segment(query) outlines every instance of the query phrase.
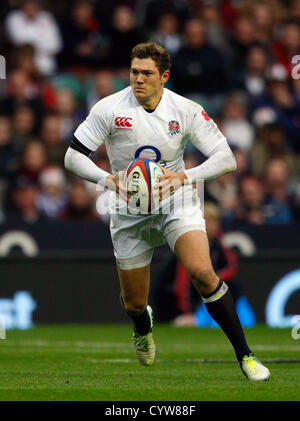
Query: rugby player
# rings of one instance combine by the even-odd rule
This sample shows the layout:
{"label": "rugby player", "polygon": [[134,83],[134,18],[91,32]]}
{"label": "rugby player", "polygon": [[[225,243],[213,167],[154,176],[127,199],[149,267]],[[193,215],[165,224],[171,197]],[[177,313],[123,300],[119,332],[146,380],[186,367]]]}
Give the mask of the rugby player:
{"label": "rugby player", "polygon": [[[111,190],[110,208],[111,212],[110,229],[121,288],[121,301],[124,309],[133,322],[134,328],[133,341],[138,359],[145,366],[151,365],[155,357],[155,346],[152,331],[153,323],[152,310],[148,303],[150,276],[150,266],[154,248],[166,242],[182,263],[211,315],[231,342],[243,373],[250,380],[267,380],[271,373],[253,354],[247,343],[229,290],[225,283],[217,277],[211,263],[208,241],[199,197],[195,199],[195,190],[192,185],[197,181],[215,178],[236,169],[235,158],[225,138],[200,105],[177,94],[164,87],[170,76],[170,58],[166,49],[152,41],[136,45],[131,52],[130,86],[99,101],[91,110],[87,118],[77,129],[65,156],[65,167],[82,178],[102,185]],[[184,212],[177,214],[170,207],[170,212],[146,215],[132,214],[128,211],[126,189],[123,180],[124,170],[132,160],[140,156],[146,156],[157,162],[163,171],[155,188],[160,188],[162,203],[166,203],[171,196],[174,202],[184,199]],[[184,149],[188,138],[207,158],[206,162],[185,171],[183,157]],[[106,172],[94,164],[89,155],[105,142],[113,174]]]}

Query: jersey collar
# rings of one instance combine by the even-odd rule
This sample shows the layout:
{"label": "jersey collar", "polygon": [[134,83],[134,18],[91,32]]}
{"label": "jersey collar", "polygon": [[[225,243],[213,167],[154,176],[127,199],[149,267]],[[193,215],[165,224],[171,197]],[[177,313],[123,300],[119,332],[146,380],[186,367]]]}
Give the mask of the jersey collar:
{"label": "jersey collar", "polygon": [[158,112],[161,107],[163,102],[164,102],[165,98],[165,89],[164,87],[161,99],[156,108],[153,112],[150,113],[146,111],[142,105],[138,102],[131,88],[131,93],[133,97],[133,99],[136,105],[141,108],[144,113],[149,116],[153,116],[154,115]]}

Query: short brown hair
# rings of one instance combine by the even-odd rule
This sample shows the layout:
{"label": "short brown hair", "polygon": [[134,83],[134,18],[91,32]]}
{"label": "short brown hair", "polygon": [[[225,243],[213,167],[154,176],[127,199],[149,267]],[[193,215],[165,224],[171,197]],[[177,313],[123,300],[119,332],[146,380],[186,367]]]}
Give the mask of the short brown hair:
{"label": "short brown hair", "polygon": [[131,63],[134,58],[142,59],[149,58],[149,57],[153,59],[158,69],[160,74],[161,74],[165,71],[170,69],[171,65],[169,52],[165,48],[158,44],[154,42],[144,42],[137,45],[132,49],[131,56]]}

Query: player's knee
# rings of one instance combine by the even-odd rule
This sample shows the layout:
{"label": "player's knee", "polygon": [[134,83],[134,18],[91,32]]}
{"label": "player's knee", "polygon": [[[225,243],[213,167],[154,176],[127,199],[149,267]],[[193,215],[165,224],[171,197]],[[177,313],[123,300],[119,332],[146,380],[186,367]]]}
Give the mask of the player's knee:
{"label": "player's knee", "polygon": [[201,267],[196,267],[191,270],[190,272],[190,276],[194,283],[200,287],[208,287],[210,286],[216,281],[217,277],[212,267],[199,266]]}

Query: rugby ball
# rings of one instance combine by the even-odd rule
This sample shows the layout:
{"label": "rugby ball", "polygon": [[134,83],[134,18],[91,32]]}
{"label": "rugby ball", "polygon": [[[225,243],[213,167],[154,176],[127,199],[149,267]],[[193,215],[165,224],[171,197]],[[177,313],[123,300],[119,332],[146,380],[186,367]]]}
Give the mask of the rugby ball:
{"label": "rugby ball", "polygon": [[148,214],[159,208],[159,190],[154,190],[153,186],[157,183],[157,178],[163,174],[163,172],[159,166],[152,160],[146,157],[141,156],[130,163],[126,170],[125,177],[125,183],[127,190],[127,196],[129,199],[129,206],[135,213]]}

